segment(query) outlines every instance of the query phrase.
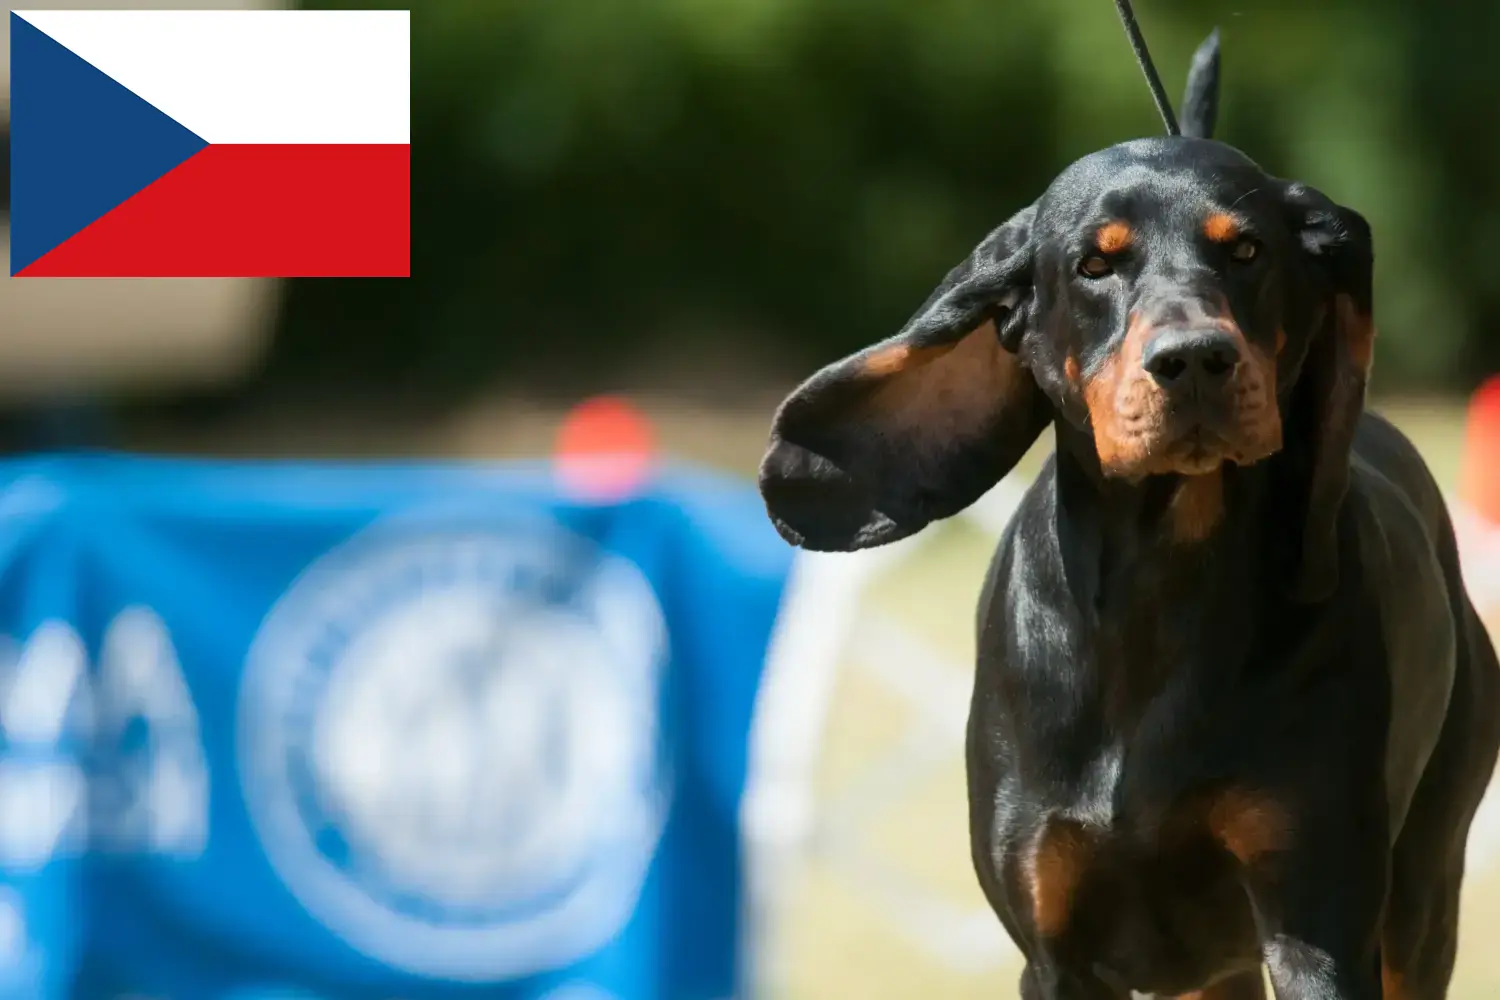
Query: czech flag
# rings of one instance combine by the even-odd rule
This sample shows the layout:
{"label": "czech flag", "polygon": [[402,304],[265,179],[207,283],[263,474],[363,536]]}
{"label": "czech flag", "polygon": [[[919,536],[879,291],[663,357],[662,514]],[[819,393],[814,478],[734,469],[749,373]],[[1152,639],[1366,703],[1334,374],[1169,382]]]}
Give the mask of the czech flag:
{"label": "czech flag", "polygon": [[13,11],[11,17],[11,274],[23,277],[201,277],[410,276],[410,17],[408,11],[165,10],[102,11]]}

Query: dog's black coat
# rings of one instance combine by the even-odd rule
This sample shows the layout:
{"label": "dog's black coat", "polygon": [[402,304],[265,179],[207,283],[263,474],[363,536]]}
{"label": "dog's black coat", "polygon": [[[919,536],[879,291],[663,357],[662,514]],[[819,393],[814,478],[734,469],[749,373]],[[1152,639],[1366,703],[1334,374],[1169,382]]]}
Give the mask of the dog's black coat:
{"label": "dog's black coat", "polygon": [[1372,333],[1371,233],[1361,216],[1303,185],[1272,178],[1237,151],[1211,140],[1218,70],[1213,39],[1196,60],[1181,137],[1133,141],[1091,155],[1066,169],[1039,200],[989,235],[894,338],[822,370],[790,396],[777,415],[760,482],[772,519],[787,540],[813,550],[846,550],[891,542],[964,508],[1005,475],[1049,423],[1057,445],[1000,541],[979,605],[977,670],[967,750],[974,866],[990,903],[1029,961],[1020,984],[1025,1000],[1114,1000],[1138,992],[1232,1000],[1260,997],[1263,962],[1281,1000],[1428,1000],[1444,997],[1454,960],[1466,836],[1500,749],[1500,666],[1464,590],[1444,500],[1415,449],[1392,425],[1362,411]]}

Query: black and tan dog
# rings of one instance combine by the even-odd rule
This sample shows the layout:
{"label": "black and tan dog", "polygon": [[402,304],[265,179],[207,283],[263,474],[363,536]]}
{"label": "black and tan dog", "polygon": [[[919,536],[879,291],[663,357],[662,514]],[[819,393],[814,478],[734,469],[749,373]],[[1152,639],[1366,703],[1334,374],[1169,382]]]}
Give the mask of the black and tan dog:
{"label": "black and tan dog", "polygon": [[1263,962],[1280,1000],[1435,1000],[1445,996],[1454,961],[1466,838],[1500,746],[1500,667],[1461,582],[1453,532],[1438,488],[1408,439],[1362,407],[1373,351],[1371,232],[1362,217],[1303,184],[1271,177],[1240,152],[1212,140],[1214,59],[1199,62],[1185,116],[1188,135],[1126,142],[1075,162],[1037,200],[987,236],[895,337],[817,372],[778,411],[760,483],[781,535],[808,550],[850,550],[892,542],[963,509],[997,482],[1050,424],[1056,449],[1003,535],[979,604],[977,670],[967,749],[973,860],[988,900],[1028,960],[1019,989],[1025,1000],[1116,1000],[1136,992],[1230,1000],[1260,998]]}

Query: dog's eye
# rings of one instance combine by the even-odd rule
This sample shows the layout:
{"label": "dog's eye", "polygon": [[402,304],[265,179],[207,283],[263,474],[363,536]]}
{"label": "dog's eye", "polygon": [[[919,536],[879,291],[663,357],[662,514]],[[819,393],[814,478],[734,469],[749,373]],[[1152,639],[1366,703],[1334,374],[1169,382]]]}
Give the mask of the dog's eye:
{"label": "dog's eye", "polygon": [[1232,259],[1241,263],[1245,263],[1254,260],[1258,254],[1258,246],[1255,241],[1248,239],[1242,239],[1235,244],[1231,251]]}
{"label": "dog's eye", "polygon": [[1101,278],[1112,273],[1112,266],[1104,257],[1097,255],[1091,255],[1083,258],[1080,262],[1078,267],[1079,273],[1086,277],[1093,278]]}

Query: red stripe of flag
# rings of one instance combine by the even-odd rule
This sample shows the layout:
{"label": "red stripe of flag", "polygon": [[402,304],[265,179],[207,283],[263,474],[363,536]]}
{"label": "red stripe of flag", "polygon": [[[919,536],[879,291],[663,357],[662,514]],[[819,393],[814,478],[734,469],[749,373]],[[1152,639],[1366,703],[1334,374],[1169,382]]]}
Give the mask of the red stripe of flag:
{"label": "red stripe of flag", "polygon": [[378,276],[405,277],[410,275],[410,145],[221,145],[209,145],[25,268],[20,276],[209,277]]}

